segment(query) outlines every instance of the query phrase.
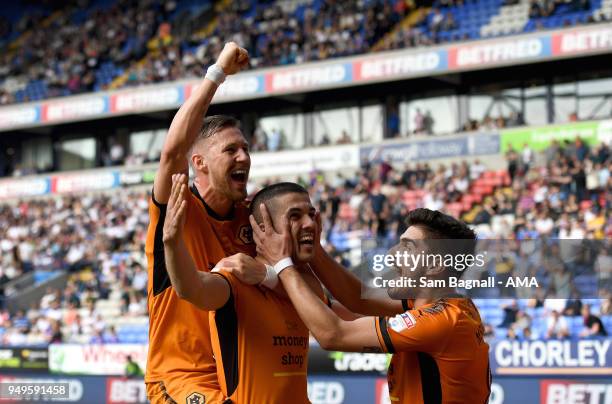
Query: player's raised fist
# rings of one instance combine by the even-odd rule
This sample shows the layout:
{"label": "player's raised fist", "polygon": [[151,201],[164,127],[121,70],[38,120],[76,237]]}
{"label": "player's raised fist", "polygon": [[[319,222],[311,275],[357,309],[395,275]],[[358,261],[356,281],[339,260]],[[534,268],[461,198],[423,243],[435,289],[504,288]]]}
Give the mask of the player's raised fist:
{"label": "player's raised fist", "polygon": [[247,50],[238,46],[234,41],[226,43],[217,60],[216,64],[221,67],[226,75],[232,75],[247,67],[249,62],[249,56]]}

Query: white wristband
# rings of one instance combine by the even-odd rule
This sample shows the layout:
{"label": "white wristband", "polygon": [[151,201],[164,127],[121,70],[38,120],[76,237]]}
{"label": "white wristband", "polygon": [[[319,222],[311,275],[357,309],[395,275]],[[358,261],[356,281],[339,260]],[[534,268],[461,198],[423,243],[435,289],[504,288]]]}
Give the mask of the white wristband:
{"label": "white wristband", "polygon": [[205,77],[205,79],[208,79],[212,81],[218,85],[220,85],[225,81],[226,75],[221,67],[216,64],[214,64],[208,67]]}
{"label": "white wristband", "polygon": [[278,283],[279,279],[277,274],[272,266],[268,265],[266,265],[266,275],[264,279],[260,284],[261,285],[266,287],[270,289],[274,289]]}
{"label": "white wristband", "polygon": [[294,265],[292,260],[291,257],[286,257],[277,262],[274,266],[274,270],[278,276],[284,269]]}

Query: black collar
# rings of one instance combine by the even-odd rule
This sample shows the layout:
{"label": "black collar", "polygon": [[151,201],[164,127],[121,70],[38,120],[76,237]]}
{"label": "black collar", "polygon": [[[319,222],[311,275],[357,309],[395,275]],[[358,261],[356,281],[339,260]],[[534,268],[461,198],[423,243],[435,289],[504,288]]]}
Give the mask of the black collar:
{"label": "black collar", "polygon": [[230,221],[234,219],[234,207],[232,204],[232,208],[226,216],[222,216],[215,212],[204,200],[200,194],[194,183],[191,187],[191,192],[201,201],[209,216],[216,220],[221,221]]}

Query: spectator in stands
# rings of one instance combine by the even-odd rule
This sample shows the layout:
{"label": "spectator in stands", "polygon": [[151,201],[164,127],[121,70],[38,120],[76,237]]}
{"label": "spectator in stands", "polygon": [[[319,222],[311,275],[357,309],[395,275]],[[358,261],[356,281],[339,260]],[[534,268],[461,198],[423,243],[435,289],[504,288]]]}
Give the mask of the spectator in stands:
{"label": "spectator in stands", "polygon": [[508,166],[508,172],[510,176],[511,181],[514,181],[515,177],[516,177],[519,166],[519,159],[518,155],[511,144],[509,144],[508,149],[505,154]]}
{"label": "spectator in stands", "polygon": [[567,300],[566,305],[564,309],[562,314],[565,316],[573,317],[574,316],[579,316],[581,315],[582,307],[582,302],[579,298],[573,297],[575,298],[569,299]]}
{"label": "spectator in stands", "polygon": [[420,134],[424,133],[425,129],[425,122],[424,124],[425,117],[419,108],[417,108],[416,111],[414,118],[414,129],[413,133],[416,134]]}
{"label": "spectator in stands", "polygon": [[427,110],[423,119],[423,122],[424,132],[429,135],[433,135],[434,133],[434,129],[435,121],[432,115],[430,110]]}
{"label": "spectator in stands", "polygon": [[433,14],[431,18],[429,26],[429,30],[431,31],[434,38],[437,37],[437,33],[442,29],[442,25],[445,19],[445,17],[441,12],[439,9],[434,9]]}
{"label": "spectator in stands", "polygon": [[133,274],[132,281],[132,287],[137,291],[142,293],[144,291],[146,296],[146,290],[148,277],[147,273],[139,263],[135,262],[132,265]]}
{"label": "spectator in stands", "polygon": [[344,144],[350,144],[352,143],[352,139],[351,138],[348,134],[346,130],[343,130],[340,138],[338,139],[337,144],[341,145]]}
{"label": "spectator in stands", "polygon": [[533,334],[532,329],[529,327],[524,327],[526,328],[522,329],[522,339],[528,341],[537,339],[537,336]]}
{"label": "spectator in stands", "polygon": [[106,343],[116,343],[120,342],[116,330],[114,326],[110,326],[107,331],[104,335],[103,339],[105,344]]}
{"label": "spectator in stands", "polygon": [[282,139],[283,137],[281,131],[277,129],[273,129],[269,135],[267,141],[267,150],[270,151],[276,151],[281,150],[282,146]]}
{"label": "spectator in stands", "polygon": [[513,299],[511,303],[506,305],[502,306],[504,313],[504,318],[502,322],[497,326],[500,328],[510,328],[517,320],[517,314],[519,311],[517,299]]}
{"label": "spectator in stands", "polygon": [[524,311],[519,309],[516,313],[516,319],[510,326],[510,328],[512,328],[517,332],[521,332],[525,329],[531,327],[532,321],[531,317]]}
{"label": "spectator in stands", "polygon": [[263,151],[267,150],[268,136],[259,123],[258,123],[252,137],[251,142],[251,151]]}
{"label": "spectator in stands", "polygon": [[125,376],[128,377],[139,377],[143,375],[143,374],[142,370],[138,364],[134,361],[133,360],[131,355],[127,355],[126,358],[126,362]]}
{"label": "spectator in stands", "polygon": [[56,320],[52,322],[50,333],[49,343],[60,343],[64,342],[63,338],[63,334],[61,330],[61,324],[59,320]]}
{"label": "spectator in stands", "polygon": [[112,165],[122,165],[124,161],[124,156],[125,154],[123,146],[119,143],[111,140],[110,153],[111,166]]}
{"label": "spectator in stands", "polygon": [[534,158],[534,154],[532,150],[527,142],[525,142],[523,146],[523,148],[521,152],[521,170],[525,173],[529,171],[529,169],[533,162]]}
{"label": "spectator in stands", "polygon": [[506,337],[507,340],[514,341],[519,340],[519,336],[516,331],[516,330],[512,328],[508,328],[507,332]]}
{"label": "spectator in stands", "polygon": [[581,337],[588,337],[595,336],[602,337],[609,336],[600,318],[590,313],[590,305],[585,304],[582,308],[582,316],[584,323],[585,328],[580,334]]}
{"label": "spectator in stands", "polygon": [[564,339],[569,337],[569,328],[566,319],[560,315],[560,314],[557,310],[553,310],[550,315],[548,319],[546,338],[549,339]]}
{"label": "spectator in stands", "polygon": [[400,136],[400,119],[397,104],[397,102],[393,102],[388,106],[387,119],[387,130],[388,132],[387,137],[391,138],[395,138]]}

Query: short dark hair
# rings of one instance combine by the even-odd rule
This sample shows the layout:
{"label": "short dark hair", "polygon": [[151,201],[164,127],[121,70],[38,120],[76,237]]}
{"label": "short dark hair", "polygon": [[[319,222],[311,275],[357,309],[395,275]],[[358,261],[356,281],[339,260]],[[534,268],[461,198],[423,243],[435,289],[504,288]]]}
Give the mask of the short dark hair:
{"label": "short dark hair", "polygon": [[406,221],[407,227],[414,226],[419,226],[424,227],[432,238],[459,239],[476,239],[476,235],[474,231],[468,227],[465,223],[453,217],[440,212],[424,208],[418,208],[409,212]]}
{"label": "short dark hair", "polygon": [[[436,250],[443,250],[438,252],[444,254],[474,254],[476,247],[476,233],[463,222],[453,217],[440,212],[424,208],[419,208],[409,212],[406,221],[406,227],[417,226],[423,228],[428,238],[443,240],[439,243],[431,243]],[[454,243],[450,243],[445,240],[463,240],[462,242]]]}
{"label": "short dark hair", "polygon": [[265,187],[256,193],[251,202],[250,207],[250,212],[254,217],[258,224],[262,223],[263,220],[259,206],[263,203],[266,207],[272,218],[276,210],[276,206],[270,202],[275,198],[290,193],[300,193],[308,195],[307,190],[299,184],[291,182],[282,182],[274,184]]}

